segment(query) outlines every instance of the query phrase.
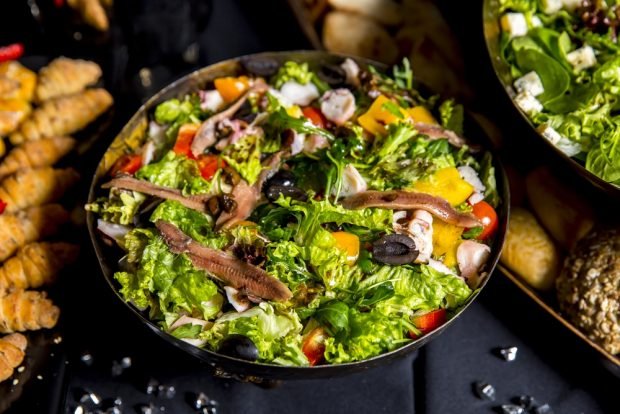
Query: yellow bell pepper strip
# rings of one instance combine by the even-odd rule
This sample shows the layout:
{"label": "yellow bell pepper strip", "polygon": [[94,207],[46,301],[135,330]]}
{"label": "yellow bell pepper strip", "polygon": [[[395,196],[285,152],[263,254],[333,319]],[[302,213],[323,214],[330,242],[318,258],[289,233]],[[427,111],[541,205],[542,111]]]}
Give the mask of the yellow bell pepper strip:
{"label": "yellow bell pepper strip", "polygon": [[456,167],[448,167],[437,171],[425,179],[414,183],[411,188],[416,191],[440,197],[448,201],[453,207],[463,203],[470,197],[474,190],[473,186],[463,179],[462,179]]}
{"label": "yellow bell pepper strip", "polygon": [[[358,117],[358,123],[367,131],[375,135],[384,135],[388,132],[385,126],[403,120],[431,124],[438,124],[428,109],[422,106],[418,106],[408,109],[404,109],[384,95],[379,95],[366,112]],[[401,116],[397,116],[397,111],[400,112]],[[392,106],[391,110],[386,106]]]}
{"label": "yellow bell pepper strip", "polygon": [[432,115],[428,109],[422,106],[417,106],[407,109],[406,111],[408,115],[414,122],[419,123],[433,124],[438,125],[437,121]]}
{"label": "yellow bell pepper strip", "polygon": [[359,255],[360,247],[360,242],[358,237],[354,234],[346,232],[341,231],[337,232],[331,232],[332,236],[336,239],[336,247],[343,251],[347,253],[347,263],[351,266],[355,263]]}
{"label": "yellow bell pepper strip", "polygon": [[[374,135],[385,135],[387,132],[386,125],[393,123],[405,118],[407,115],[400,107],[384,95],[379,95],[371,105],[368,110],[368,111],[358,117],[358,123],[366,130]],[[395,105],[401,111],[402,117],[399,117],[385,108],[385,105]]]}
{"label": "yellow bell pepper strip", "polygon": [[285,109],[288,115],[294,118],[300,118],[303,116],[303,112],[301,108],[300,107],[296,105],[293,105]]}
{"label": "yellow bell pepper strip", "polygon": [[222,97],[224,101],[228,103],[234,101],[246,91],[249,87],[249,80],[247,76],[241,76],[239,77],[224,77],[216,79],[214,82],[215,87]]}
{"label": "yellow bell pepper strip", "polygon": [[457,262],[456,255],[457,249],[461,241],[461,236],[464,230],[463,228],[443,222],[439,220],[433,220],[433,256],[439,260],[443,255],[443,262],[446,266],[451,267],[455,266]]}

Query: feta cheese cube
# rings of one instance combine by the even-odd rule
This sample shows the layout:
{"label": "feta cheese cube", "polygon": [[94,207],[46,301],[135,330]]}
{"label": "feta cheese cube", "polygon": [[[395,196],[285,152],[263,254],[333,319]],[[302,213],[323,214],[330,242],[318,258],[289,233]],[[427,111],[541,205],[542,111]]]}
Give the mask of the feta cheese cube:
{"label": "feta cheese cube", "polygon": [[582,5],[582,0],[561,0],[563,8],[569,11],[573,11]]}
{"label": "feta cheese cube", "polygon": [[536,113],[542,111],[543,107],[541,103],[530,93],[527,91],[523,91],[517,95],[514,99],[515,104],[522,110],[527,114]]}
{"label": "feta cheese cube", "polygon": [[553,128],[546,124],[542,124],[536,129],[542,136],[553,144],[557,148],[565,154],[570,157],[574,156],[580,153],[582,150],[581,144],[573,141],[568,138],[563,136],[557,131]]}
{"label": "feta cheese cube", "polygon": [[545,14],[550,15],[555,13],[562,9],[563,5],[563,0],[542,0],[541,2],[542,10]]}
{"label": "feta cheese cube", "polygon": [[597,62],[594,50],[591,46],[585,44],[584,46],[571,52],[566,55],[568,62],[573,66],[576,71],[580,71],[594,66]]}
{"label": "feta cheese cube", "polygon": [[508,34],[511,38],[513,37],[522,36],[527,34],[528,30],[527,22],[524,14],[520,13],[506,13],[500,18],[500,23],[503,31]]}
{"label": "feta cheese cube", "polygon": [[518,93],[526,91],[534,96],[538,96],[544,92],[544,88],[541,79],[535,71],[532,71],[515,80],[514,86]]}

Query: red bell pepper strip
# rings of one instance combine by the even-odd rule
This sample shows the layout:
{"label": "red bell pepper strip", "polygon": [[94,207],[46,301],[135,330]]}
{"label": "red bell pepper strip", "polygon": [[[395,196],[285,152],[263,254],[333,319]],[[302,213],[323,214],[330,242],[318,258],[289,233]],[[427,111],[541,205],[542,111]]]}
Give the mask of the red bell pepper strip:
{"label": "red bell pepper strip", "polygon": [[110,176],[115,176],[122,173],[127,174],[133,175],[139,170],[142,165],[142,158],[141,154],[128,154],[122,156],[115,162],[110,171]]}
{"label": "red bell pepper strip", "polygon": [[15,60],[19,58],[23,55],[24,51],[24,47],[22,43],[14,43],[0,48],[0,62],[10,61],[11,60]]}
{"label": "red bell pepper strip", "polygon": [[226,167],[227,163],[219,157],[215,155],[209,154],[204,155],[200,155],[197,160],[200,172],[202,177],[207,180],[211,180],[217,171],[218,169]]}
{"label": "red bell pepper strip", "polygon": [[434,330],[446,322],[446,310],[442,308],[420,315],[412,317],[412,323],[421,331],[421,335],[418,335],[410,331],[410,336],[415,339],[430,332]]}
{"label": "red bell pepper strip", "polygon": [[5,210],[7,206],[7,203],[4,201],[0,199],[0,214],[2,214]]}
{"label": "red bell pepper strip", "polygon": [[326,124],[326,120],[324,116],[319,109],[312,107],[304,107],[302,110],[303,115],[310,120],[312,124],[320,128],[324,129]]}
{"label": "red bell pepper strip", "polygon": [[177,135],[177,139],[173,148],[173,152],[179,155],[184,155],[188,157],[193,159],[195,158],[191,150],[191,145],[195,136],[199,126],[195,124],[185,124],[181,126]]}
{"label": "red bell pepper strip", "polygon": [[60,8],[64,6],[65,1],[63,0],[54,0],[54,5],[56,8]]}

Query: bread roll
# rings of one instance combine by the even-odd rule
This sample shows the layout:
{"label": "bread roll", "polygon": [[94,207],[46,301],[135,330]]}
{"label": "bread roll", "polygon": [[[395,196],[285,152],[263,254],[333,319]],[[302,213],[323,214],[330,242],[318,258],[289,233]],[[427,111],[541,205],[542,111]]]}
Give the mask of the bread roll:
{"label": "bread roll", "polygon": [[577,241],[589,232],[594,226],[594,214],[591,207],[580,197],[563,183],[550,173],[548,169],[542,167],[532,171],[526,178],[526,189],[528,200],[541,224],[558,243],[563,248],[568,251],[574,247]]}
{"label": "bread roll", "polygon": [[547,290],[551,288],[559,271],[560,263],[560,254],[558,248],[530,212],[517,206],[511,212],[508,229],[500,262],[515,272],[531,286],[539,290]]}

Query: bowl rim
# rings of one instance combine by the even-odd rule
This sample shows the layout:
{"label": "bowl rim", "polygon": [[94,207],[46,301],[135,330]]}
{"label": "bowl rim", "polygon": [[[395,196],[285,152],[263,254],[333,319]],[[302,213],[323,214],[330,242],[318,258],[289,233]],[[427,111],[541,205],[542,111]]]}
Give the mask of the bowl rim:
{"label": "bowl rim", "polygon": [[499,0],[484,0],[482,6],[482,16],[483,34],[487,56],[491,62],[491,65],[496,79],[502,87],[505,94],[509,99],[513,110],[518,113],[521,119],[526,122],[539,139],[561,159],[570,166],[570,168],[584,178],[594,187],[606,193],[615,197],[620,197],[620,187],[604,180],[592,172],[586,169],[585,166],[573,158],[568,156],[548,140],[543,137],[526,113],[519,108],[511,97],[508,88],[511,88],[513,79],[509,74],[509,67],[503,60],[498,51],[501,32],[499,20]]}
{"label": "bowl rim", "polygon": [[[285,377],[292,372],[302,372],[318,374],[317,376],[327,376],[350,369],[354,370],[365,369],[410,353],[431,340],[448,328],[475,300],[486,285],[496,268],[504,242],[510,210],[510,194],[507,176],[502,162],[492,145],[486,144],[484,149],[491,153],[501,199],[500,221],[492,252],[491,259],[487,264],[488,273],[478,288],[472,292],[466,303],[461,306],[452,318],[435,330],[405,345],[388,352],[383,353],[364,360],[339,364],[330,364],[311,366],[288,366],[249,361],[220,354],[216,352],[189,344],[160,329],[158,325],[149,319],[136,307],[123,299],[115,283],[113,276],[114,270],[106,262],[101,239],[96,228],[97,216],[91,211],[87,211],[87,224],[90,237],[100,268],[107,283],[118,299],[143,323],[165,340],[175,346],[215,367],[218,360],[260,370],[276,377]],[[106,155],[114,145],[122,143],[127,147],[125,136],[130,134],[140,122],[166,94],[173,92],[192,79],[199,79],[203,83],[210,78],[209,74],[228,65],[239,65],[244,59],[269,58],[278,60],[303,59],[322,61],[353,59],[362,66],[372,65],[383,71],[387,70],[387,65],[358,57],[322,51],[297,50],[291,51],[265,52],[240,56],[221,61],[196,70],[170,83],[144,102],[125,124],[101,157],[91,181],[88,197],[88,203],[95,202],[101,180],[107,171],[104,164]],[[481,137],[490,143],[488,136],[474,119],[469,117],[481,132]]]}

